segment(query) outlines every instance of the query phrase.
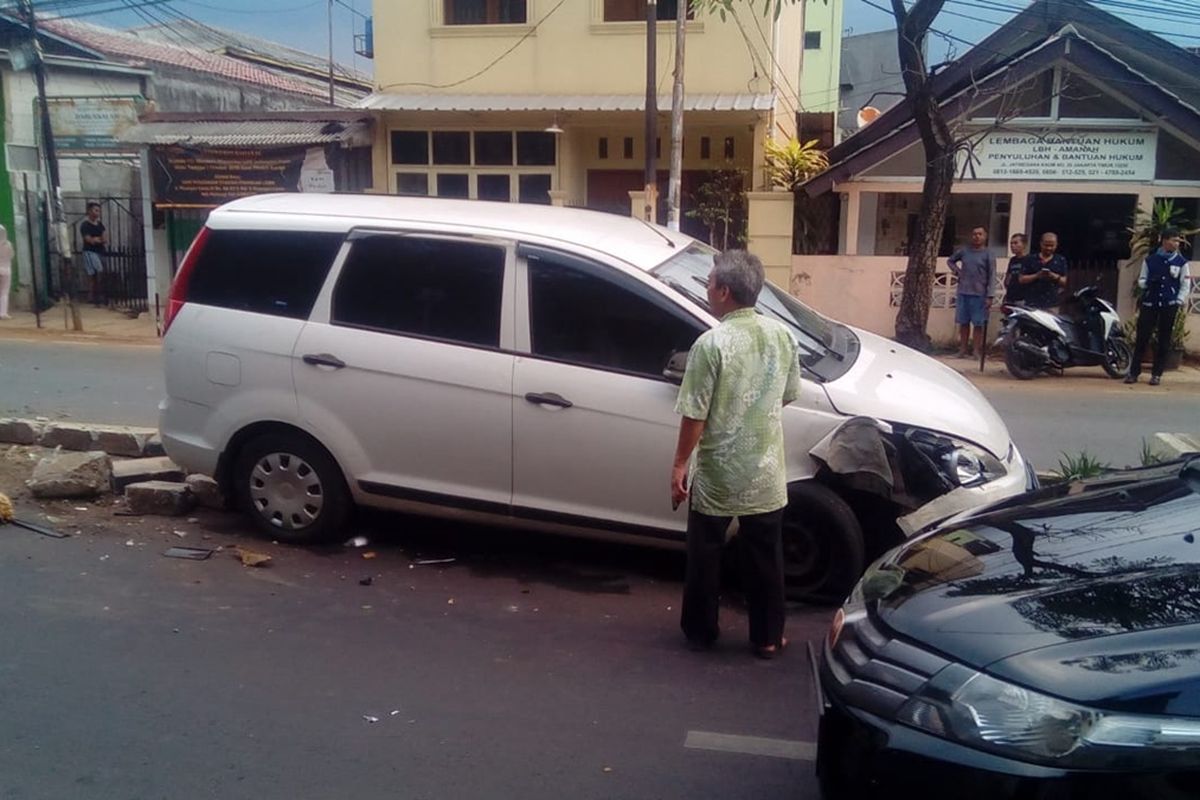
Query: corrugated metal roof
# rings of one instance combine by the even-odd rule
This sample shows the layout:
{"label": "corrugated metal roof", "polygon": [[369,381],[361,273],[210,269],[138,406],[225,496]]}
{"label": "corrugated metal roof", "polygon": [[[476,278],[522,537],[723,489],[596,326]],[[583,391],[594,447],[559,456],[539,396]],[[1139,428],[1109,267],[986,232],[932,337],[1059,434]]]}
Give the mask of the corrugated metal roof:
{"label": "corrugated metal roof", "polygon": [[[437,94],[377,92],[361,100],[356,107],[375,110],[404,111],[470,112],[489,111],[593,111],[636,112],[645,110],[644,95],[551,95]],[[774,108],[774,96],[770,94],[733,93],[729,94],[685,94],[684,111],[766,111]],[[665,111],[671,108],[672,100],[670,94],[658,97],[658,108]]]}
{"label": "corrugated metal roof", "polygon": [[217,146],[258,146],[345,143],[350,146],[364,146],[370,144],[370,124],[366,122],[351,122],[296,120],[250,120],[224,121],[199,120],[195,121],[147,121],[132,127],[121,135],[121,140],[133,143],[160,145],[183,144]]}

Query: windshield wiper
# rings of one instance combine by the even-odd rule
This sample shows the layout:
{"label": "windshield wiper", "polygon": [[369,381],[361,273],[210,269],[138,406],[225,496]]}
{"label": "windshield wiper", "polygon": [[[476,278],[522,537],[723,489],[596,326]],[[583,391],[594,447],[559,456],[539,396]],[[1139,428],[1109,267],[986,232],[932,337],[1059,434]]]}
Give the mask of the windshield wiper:
{"label": "windshield wiper", "polygon": [[[819,342],[824,351],[840,362],[845,360],[845,356],[826,345],[798,327],[794,320],[782,314],[769,306],[764,304],[762,307],[786,324],[799,330],[807,337]],[[801,343],[801,346],[814,355],[822,355],[822,353],[810,347],[807,347]]]}

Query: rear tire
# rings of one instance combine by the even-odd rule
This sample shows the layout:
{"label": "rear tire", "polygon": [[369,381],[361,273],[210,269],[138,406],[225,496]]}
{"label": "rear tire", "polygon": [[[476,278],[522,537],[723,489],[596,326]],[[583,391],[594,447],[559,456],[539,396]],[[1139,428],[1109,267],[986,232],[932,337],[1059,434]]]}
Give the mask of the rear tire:
{"label": "rear tire", "polygon": [[1108,337],[1105,346],[1105,355],[1103,367],[1108,376],[1115,379],[1123,378],[1128,374],[1132,359],[1132,347],[1124,338],[1114,337]]}
{"label": "rear tire", "polygon": [[234,498],[238,506],[252,519],[259,530],[274,539],[299,544],[315,543],[331,540],[341,533],[350,512],[350,499],[341,470],[331,456],[316,442],[298,433],[281,432],[262,435],[247,442],[238,453],[232,472]]}
{"label": "rear tire", "polygon": [[825,486],[809,481],[792,484],[788,489],[789,501],[784,513],[783,538],[785,585],[789,599],[822,603],[841,602],[854,586],[865,566],[863,530],[855,514],[842,498]]}
{"label": "rear tire", "polygon": [[1015,329],[1009,335],[1008,339],[1005,343],[1005,361],[1006,367],[1012,376],[1020,380],[1029,380],[1035,378],[1045,367],[1041,364],[1032,363],[1030,357],[1016,348],[1016,342],[1029,339],[1028,335],[1019,329]]}

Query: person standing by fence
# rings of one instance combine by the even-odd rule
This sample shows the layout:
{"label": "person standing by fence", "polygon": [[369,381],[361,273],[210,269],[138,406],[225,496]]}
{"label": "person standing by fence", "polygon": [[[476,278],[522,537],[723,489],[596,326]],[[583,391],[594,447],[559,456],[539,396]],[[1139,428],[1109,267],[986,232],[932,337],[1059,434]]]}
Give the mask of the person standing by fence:
{"label": "person standing by fence", "polygon": [[101,206],[95,201],[87,203],[85,220],[80,223],[80,232],[83,245],[83,265],[89,280],[89,301],[98,307],[102,302],[105,286],[103,257],[108,243],[106,228],[100,220]]}

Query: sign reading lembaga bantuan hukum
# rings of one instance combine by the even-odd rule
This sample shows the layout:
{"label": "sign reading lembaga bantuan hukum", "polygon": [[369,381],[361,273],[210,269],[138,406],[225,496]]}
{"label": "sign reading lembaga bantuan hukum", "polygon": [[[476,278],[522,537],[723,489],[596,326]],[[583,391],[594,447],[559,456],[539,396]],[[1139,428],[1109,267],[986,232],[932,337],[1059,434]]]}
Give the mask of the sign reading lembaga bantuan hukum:
{"label": "sign reading lembaga bantuan hukum", "polygon": [[965,176],[981,179],[1039,180],[1152,181],[1155,175],[1157,131],[1085,131],[1036,133],[1032,132],[992,131],[976,146],[974,163],[966,168]]}
{"label": "sign reading lembaga bantuan hukum", "polygon": [[307,151],[306,147],[268,148],[214,148],[194,149],[177,146],[152,147],[151,158],[155,206],[159,208],[212,208],[234,199],[262,193],[301,191],[301,173]]}

